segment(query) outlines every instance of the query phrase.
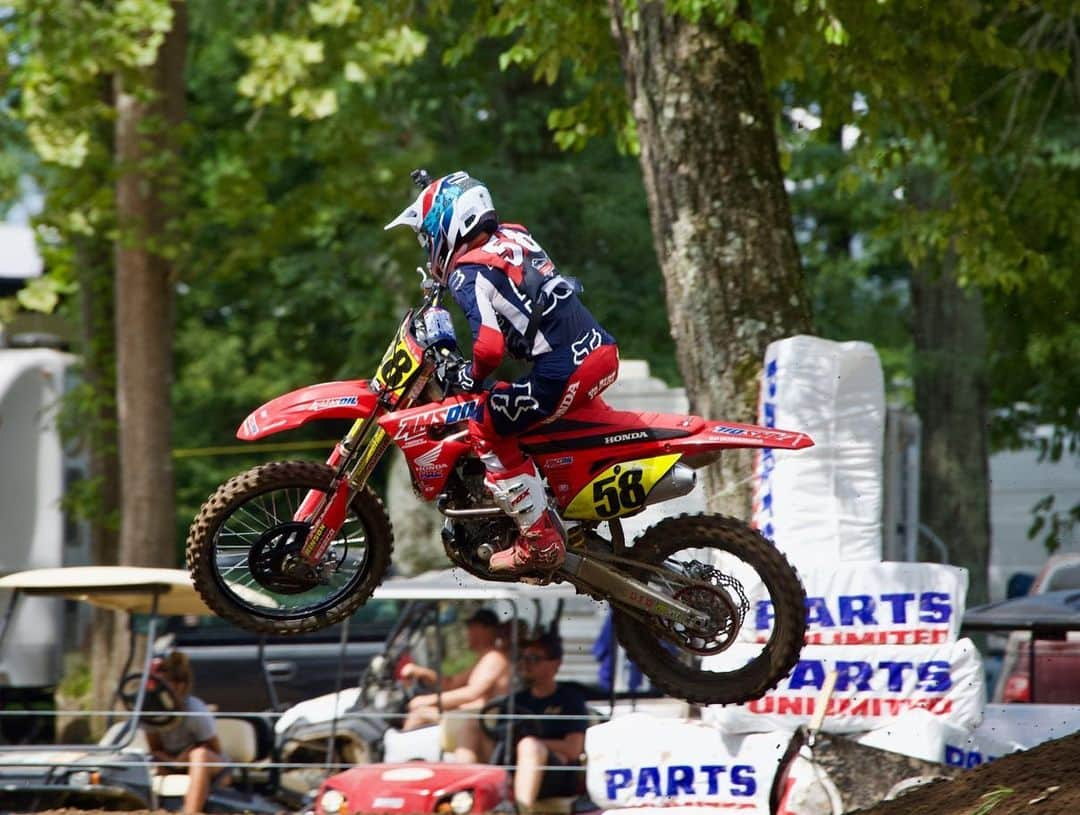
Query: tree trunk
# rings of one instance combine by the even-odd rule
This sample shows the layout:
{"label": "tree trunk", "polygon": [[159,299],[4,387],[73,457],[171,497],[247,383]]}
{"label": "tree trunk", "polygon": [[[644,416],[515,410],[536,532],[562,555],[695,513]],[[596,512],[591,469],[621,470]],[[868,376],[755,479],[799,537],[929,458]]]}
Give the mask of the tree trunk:
{"label": "tree trunk", "polygon": [[120,430],[120,463],[122,480],[120,562],[126,565],[175,566],[174,503],[170,429],[171,423],[172,344],[174,273],[161,248],[168,243],[166,200],[178,162],[160,161],[161,157],[177,149],[171,138],[184,113],[183,69],[187,35],[185,3],[173,3],[174,23],[158,54],[156,63],[142,75],[116,78],[117,223],[116,272],[117,401]]}
{"label": "tree trunk", "polygon": [[981,295],[975,289],[961,289],[955,279],[950,258],[938,268],[920,268],[912,274],[913,332],[916,350],[915,383],[916,408],[923,428],[920,492],[920,521],[947,545],[949,562],[969,569],[968,606],[988,601],[988,564],[990,552],[990,531],[988,494],[989,418],[989,386],[986,373],[987,343]]}
{"label": "tree trunk", "polygon": [[[118,563],[119,547],[117,520],[119,513],[119,467],[117,453],[114,293],[111,257],[108,246],[99,238],[89,238],[78,242],[75,248],[81,301],[83,380],[93,393],[94,413],[84,431],[88,447],[88,476],[97,485],[95,514],[89,521],[91,563],[109,565]],[[106,710],[111,702],[126,645],[123,616],[116,612],[94,609],[89,636],[89,666],[93,680],[90,704],[93,710]],[[98,738],[104,730],[105,719],[96,719],[90,722],[92,734]]]}
{"label": "tree trunk", "polygon": [[[756,48],[735,42],[727,31],[704,19],[698,24],[666,12],[662,2],[639,2],[637,12],[627,13],[621,0],[609,0],[641,150],[641,160],[656,249],[665,281],[667,311],[692,412],[711,418],[755,421],[764,350],[772,340],[810,330],[809,306],[776,148],[773,119]],[[728,454],[705,479],[708,508],[745,517],[750,507],[752,454]]]}

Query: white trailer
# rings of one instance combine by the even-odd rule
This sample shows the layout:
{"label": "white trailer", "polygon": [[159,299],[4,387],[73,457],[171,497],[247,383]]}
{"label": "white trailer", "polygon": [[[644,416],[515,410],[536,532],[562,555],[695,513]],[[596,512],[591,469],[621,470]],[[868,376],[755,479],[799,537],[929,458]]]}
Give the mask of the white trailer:
{"label": "white trailer", "polygon": [[[89,564],[89,541],[86,525],[72,522],[62,506],[62,498],[72,482],[85,476],[85,463],[79,452],[65,448],[56,423],[61,400],[72,380],[75,357],[50,347],[0,348],[0,576],[29,569]],[[64,651],[76,644],[79,622],[75,605],[56,598],[30,598],[12,614],[9,592],[0,592],[0,614],[4,614],[5,651],[0,659],[0,703],[7,706],[48,699],[51,705],[51,692],[62,676]]]}

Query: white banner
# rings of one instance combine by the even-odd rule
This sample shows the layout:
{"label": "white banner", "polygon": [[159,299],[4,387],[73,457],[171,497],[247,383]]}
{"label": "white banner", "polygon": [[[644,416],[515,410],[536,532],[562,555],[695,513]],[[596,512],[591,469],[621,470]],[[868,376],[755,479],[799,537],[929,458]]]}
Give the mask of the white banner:
{"label": "white banner", "polygon": [[943,762],[952,766],[971,768],[1018,750],[1026,750],[1048,741],[1064,737],[1080,730],[1080,706],[1048,704],[987,704],[982,721],[970,734],[956,734],[949,738],[944,748]]}
{"label": "white banner", "polygon": [[659,718],[640,713],[624,716],[589,728],[586,734],[588,796],[602,809],[650,807],[674,807],[697,804],[713,808],[729,808],[751,813],[769,813],[769,797],[775,775],[792,735],[791,731],[737,735],[726,734],[706,723]]}
{"label": "white banner", "polygon": [[856,738],[860,744],[936,763],[944,763],[949,742],[965,742],[972,730],[953,723],[928,711],[914,710]]}
{"label": "white banner", "polygon": [[882,369],[874,346],[864,342],[836,342],[809,336],[797,336],[771,343],[766,351],[759,412],[760,425],[807,432],[816,446],[798,451],[763,449],[757,457],[754,524],[801,568],[824,562],[881,559],[882,459],[884,441],[885,399]]}
{"label": "white banner", "polygon": [[[757,700],[743,705],[711,706],[704,711],[703,718],[730,733],[761,732],[777,729],[791,730],[810,723],[827,674],[836,670],[838,677],[823,725],[824,732],[847,733],[872,730],[912,710],[925,710],[962,728],[974,728],[980,720],[985,699],[985,684],[981,659],[971,640],[935,646],[805,646],[795,667],[774,690]],[[731,670],[761,652],[757,645],[736,644],[726,652],[702,661],[710,670]]]}
{"label": "white banner", "polygon": [[[799,573],[807,593],[807,643],[819,645],[931,645],[957,641],[964,610],[968,579],[967,570],[958,567],[929,563],[873,562],[842,562],[802,569]],[[774,610],[761,583],[754,578],[736,573],[747,593],[751,610],[739,636],[743,641],[765,642],[772,630]]]}

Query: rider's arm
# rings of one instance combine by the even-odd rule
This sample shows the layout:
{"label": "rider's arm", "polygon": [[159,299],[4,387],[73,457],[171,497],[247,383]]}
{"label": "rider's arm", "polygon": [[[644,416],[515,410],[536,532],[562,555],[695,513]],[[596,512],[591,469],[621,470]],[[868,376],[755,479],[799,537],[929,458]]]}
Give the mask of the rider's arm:
{"label": "rider's arm", "polygon": [[455,300],[462,309],[469,323],[473,338],[473,362],[472,377],[479,383],[496,369],[502,361],[505,349],[505,339],[499,325],[497,312],[493,303],[494,298],[499,296],[494,284],[484,273],[485,267],[477,265],[465,265],[458,268],[450,278],[451,291]]}

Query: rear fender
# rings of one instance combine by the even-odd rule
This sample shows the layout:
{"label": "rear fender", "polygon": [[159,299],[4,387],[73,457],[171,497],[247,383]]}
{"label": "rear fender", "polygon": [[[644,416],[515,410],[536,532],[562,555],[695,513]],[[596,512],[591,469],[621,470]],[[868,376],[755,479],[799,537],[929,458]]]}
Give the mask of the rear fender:
{"label": "rear fender", "polygon": [[305,387],[279,396],[256,409],[246,418],[236,434],[240,440],[253,441],[284,431],[294,429],[312,421],[328,419],[348,419],[353,420],[368,417],[374,410],[379,396],[371,390],[368,380],[348,380],[322,383]]}
{"label": "rear fender", "polygon": [[715,461],[723,450],[739,448],[763,448],[797,450],[814,446],[814,441],[805,433],[801,432],[733,422],[707,420],[698,431],[689,436],[671,441],[670,448],[683,454],[683,462],[692,467],[701,467]]}

